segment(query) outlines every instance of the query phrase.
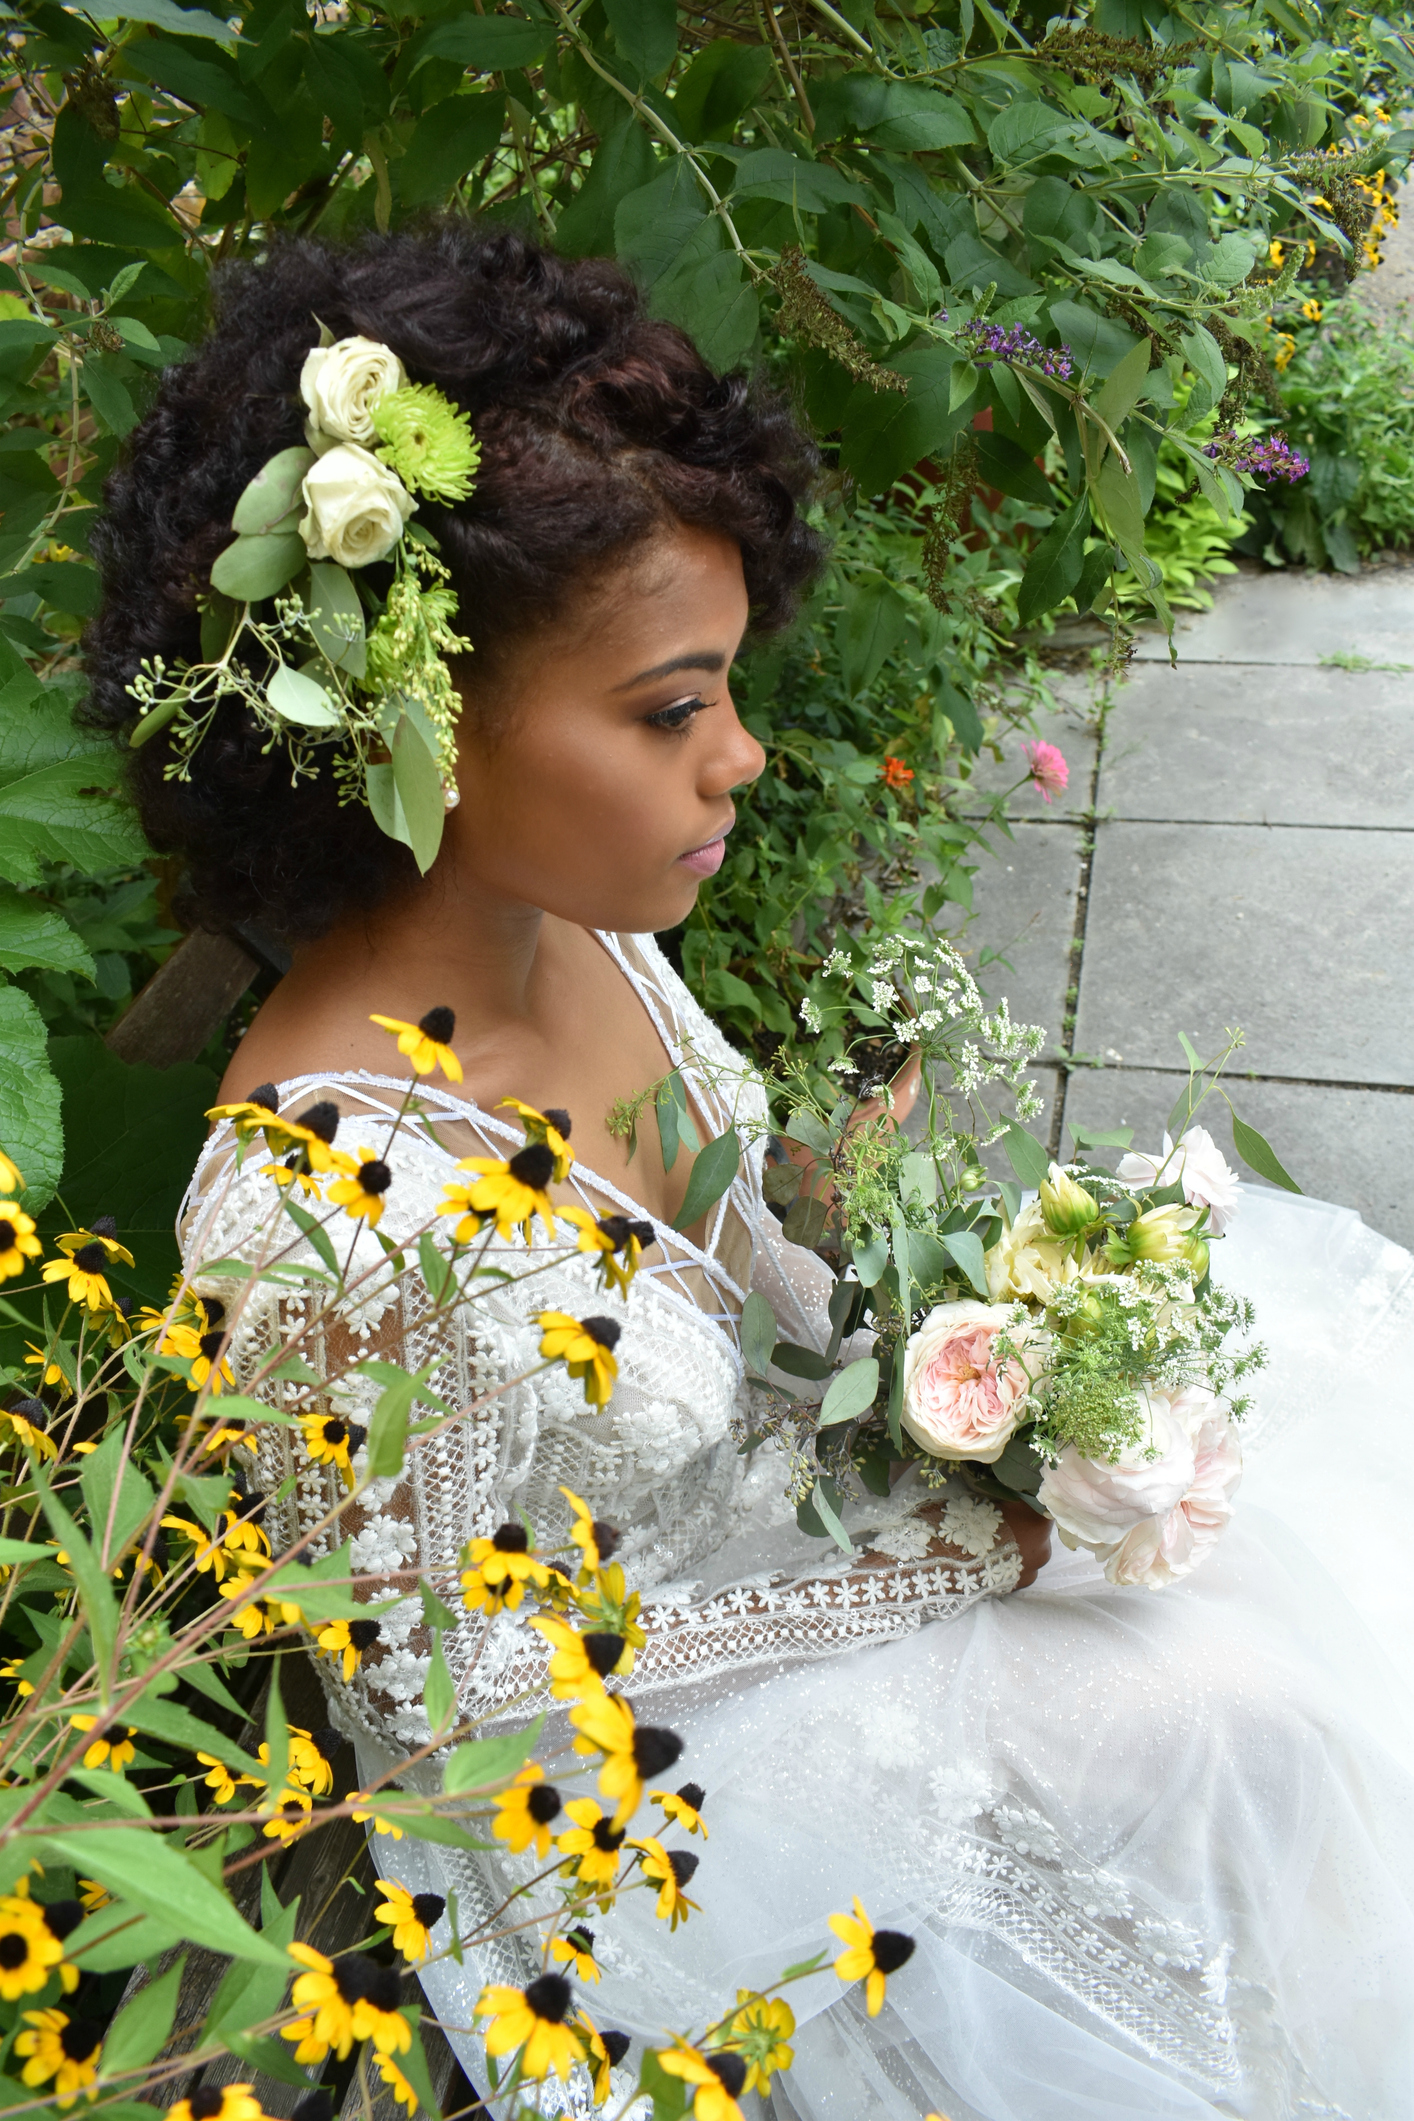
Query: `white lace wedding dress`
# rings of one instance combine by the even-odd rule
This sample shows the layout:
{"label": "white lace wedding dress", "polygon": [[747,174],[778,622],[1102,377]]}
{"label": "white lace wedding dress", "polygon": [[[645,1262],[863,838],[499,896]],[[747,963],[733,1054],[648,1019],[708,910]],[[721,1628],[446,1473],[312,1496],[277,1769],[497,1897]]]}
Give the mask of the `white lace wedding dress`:
{"label": "white lace wedding dress", "polygon": [[[695,1879],[701,1910],[671,1939],[638,1893],[593,1927],[604,1982],[585,1996],[596,2022],[647,2037],[706,2024],[736,1996],[832,1943],[825,1920],[858,1893],[875,1925],[908,1930],[919,1944],[874,2021],[828,1970],[794,1986],[795,2060],[759,2111],[782,2121],[916,2121],[932,2110],[960,2121],[1193,2121],[1214,2115],[1408,2121],[1414,2112],[1414,1748],[1406,1710],[1414,1644],[1407,1510],[1414,1261],[1342,1210],[1246,1188],[1237,1228],[1214,1255],[1217,1277],[1254,1295],[1272,1355],[1247,1432],[1248,1472],[1234,1525],[1200,1572],[1164,1592],[1109,1587],[1088,1557],[1061,1555],[1018,1594],[1019,1554],[990,1509],[957,1497],[932,1543],[911,1481],[847,1519],[864,1562],[798,1533],[771,1452],[742,1457],[730,1423],[747,1408],[735,1324],[749,1286],[768,1295],[786,1337],[823,1346],[828,1275],[782,1237],[762,1203],[758,1146],[696,1247],[665,1228],[629,1293],[613,1403],[595,1413],[563,1372],[511,1384],[344,1514],[358,1565],[371,1571],[450,1570],[464,1541],[524,1512],[547,1543],[565,1536],[564,1484],[618,1527],[649,1635],[628,1688],[640,1720],[674,1727],[711,1832]],[[608,1311],[583,1258],[527,1281],[509,1280],[438,1334],[419,1275],[385,1273],[339,1329],[370,1352],[435,1363],[434,1387],[461,1406],[536,1366],[536,1310]],[[332,1711],[371,1776],[430,1737],[420,1698],[430,1645],[415,1596],[383,1620],[382,1641],[347,1688],[327,1675]],[[647,938],[603,938],[693,1089],[708,1134],[760,1094],[723,1088],[732,1055]],[[382,1233],[396,1240],[428,1219],[457,1155],[510,1152],[520,1131],[424,1083],[431,1132],[399,1131]],[[512,1616],[466,1619],[445,1646],[464,1713],[523,1718],[544,1658],[540,1640]],[[182,1227],[188,1264],[259,1251],[269,1182],[233,1173],[230,1134],[217,1132],[198,1166]],[[535,1870],[533,1859],[474,1858],[407,1839],[377,1844],[380,1873],[456,1898],[466,1928]],[[477,2085],[486,2081],[469,2013],[483,1979],[526,1980],[539,1966],[524,1929],[477,1954],[430,1967],[423,1986]],[[404,1085],[364,1073],[281,1085],[283,1109],[333,1096],[345,1114],[340,1143],[383,1149]],[[324,1512],[342,1492],[272,1424],[259,1446],[264,1491],[296,1476],[274,1543]],[[239,1376],[304,1297],[267,1288],[245,1314],[232,1354]],[[572,1181],[595,1210],[643,1211],[578,1165]],[[595,2112],[583,2083],[547,2093],[546,2114]],[[379,1386],[356,1380],[341,1407],[364,1420]],[[497,1259],[517,1277],[536,1260],[508,1247]],[[384,1260],[365,1233],[353,1271]],[[236,1284],[198,1276],[198,1286],[231,1300]]]}

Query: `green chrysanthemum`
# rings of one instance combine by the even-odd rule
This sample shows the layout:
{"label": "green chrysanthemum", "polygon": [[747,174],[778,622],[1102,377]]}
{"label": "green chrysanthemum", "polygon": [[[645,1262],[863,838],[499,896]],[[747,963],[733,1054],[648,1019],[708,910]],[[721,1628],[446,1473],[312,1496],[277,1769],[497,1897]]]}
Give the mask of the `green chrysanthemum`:
{"label": "green chrysanthemum", "polygon": [[383,446],[376,452],[409,488],[447,502],[466,499],[472,490],[472,476],[479,463],[479,446],[471,430],[469,415],[457,411],[436,388],[426,385],[408,385],[381,398],[371,409],[370,418]]}

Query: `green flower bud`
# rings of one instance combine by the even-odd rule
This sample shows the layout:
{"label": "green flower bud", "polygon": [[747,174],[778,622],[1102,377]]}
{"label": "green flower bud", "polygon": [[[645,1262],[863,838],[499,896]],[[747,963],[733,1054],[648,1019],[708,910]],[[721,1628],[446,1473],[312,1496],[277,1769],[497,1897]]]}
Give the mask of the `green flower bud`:
{"label": "green flower bud", "polygon": [[1192,1209],[1169,1205],[1149,1210],[1132,1221],[1124,1234],[1128,1256],[1133,1260],[1146,1260],[1156,1264],[1169,1263],[1185,1255],[1188,1233],[1194,1218]]}
{"label": "green flower bud", "polygon": [[1048,1178],[1040,1184],[1039,1196],[1046,1227],[1054,1235],[1064,1237],[1078,1236],[1099,1219],[1099,1207],[1093,1196],[1065,1174],[1057,1163],[1052,1162]]}
{"label": "green flower bud", "polygon": [[1182,1257],[1191,1265],[1195,1289],[1201,1284],[1208,1272],[1210,1257],[1209,1248],[1205,1240],[1194,1232],[1190,1232],[1182,1245]]}

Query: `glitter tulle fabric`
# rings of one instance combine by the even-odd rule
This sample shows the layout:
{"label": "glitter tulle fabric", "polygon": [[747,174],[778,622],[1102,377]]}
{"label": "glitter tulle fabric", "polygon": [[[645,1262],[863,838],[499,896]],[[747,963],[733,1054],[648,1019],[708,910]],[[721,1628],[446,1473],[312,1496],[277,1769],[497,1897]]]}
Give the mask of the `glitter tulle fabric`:
{"label": "glitter tulle fabric", "polygon": [[[748,1286],[766,1292],[788,1337],[821,1345],[827,1281],[818,1262],[784,1243],[761,1202],[758,1150],[694,1247],[667,1230],[630,1293],[612,1406],[588,1413],[577,1385],[552,1372],[515,1386],[344,1515],[360,1567],[388,1571],[453,1564],[462,1543],[523,1509],[544,1536],[564,1536],[563,1483],[624,1529],[626,1571],[643,1592],[650,1637],[629,1689],[642,1720],[671,1724],[687,1741],[678,1774],[703,1786],[710,1843],[663,1836],[703,1854],[692,1892],[702,1909],[671,1939],[638,1893],[594,1925],[603,1982],[584,1997],[596,2022],[650,2038],[714,2019],[736,1994],[831,1944],[825,1919],[858,1894],[876,1925],[908,1930],[919,1945],[875,2020],[828,1970],[794,1987],[795,2061],[757,2111],[778,2121],[916,2121],[932,2110],[958,2121],[1196,2121],[1206,2116],[1407,2121],[1414,2112],[1414,1740],[1406,1708],[1414,1665],[1414,1585],[1406,1556],[1414,1261],[1341,1209],[1252,1189],[1213,1262],[1217,1278],[1254,1296],[1271,1354],[1244,1437],[1248,1465],[1233,1526],[1199,1572],[1162,1593],[1107,1585],[1089,1557],[1061,1554],[1021,1593],[1016,1548],[957,1497],[945,1553],[930,1549],[912,1482],[851,1516],[850,1531],[880,1559],[864,1569],[797,1533],[769,1456],[745,1467],[729,1428],[742,1391],[734,1325]],[[577,1259],[518,1290],[514,1280],[439,1339],[420,1324],[417,1277],[388,1278],[348,1309],[339,1331],[369,1351],[437,1363],[436,1387],[463,1403],[534,1365],[534,1310],[591,1310],[588,1263]],[[371,1776],[429,1737],[420,1699],[429,1643],[411,1598],[386,1621],[380,1657],[330,1700]],[[760,1094],[732,1079],[730,1052],[647,939],[604,939],[684,1072],[709,1133]],[[519,1133],[423,1085],[436,1136],[399,1134],[384,1232],[396,1239],[432,1213],[456,1155],[506,1152]],[[198,1170],[183,1223],[187,1261],[257,1253],[269,1183],[232,1174],[229,1137],[215,1136]],[[379,1870],[418,1891],[456,1892],[464,1928],[537,1870],[535,1862],[378,1840]],[[491,1716],[544,1670],[537,1639],[506,1615],[488,1631],[469,1618],[445,1646],[464,1709]],[[521,1934],[425,1972],[427,1996],[477,2084],[486,2082],[470,2011],[483,1979],[524,1981],[537,1967]],[[402,1087],[384,1078],[319,1076],[282,1088],[282,1100],[337,1096],[349,1135],[382,1148]],[[283,1530],[319,1515],[338,1495],[273,1426],[261,1439],[261,1488],[298,1476]],[[233,1353],[238,1377],[277,1322],[274,1289],[248,1311]],[[547,2091],[545,2114],[594,2114],[586,2081]],[[632,1204],[576,1166],[581,1198],[602,1210]],[[357,1380],[343,1396],[356,1420],[377,1388]],[[603,2113],[618,2115],[635,2078],[626,2067]]]}

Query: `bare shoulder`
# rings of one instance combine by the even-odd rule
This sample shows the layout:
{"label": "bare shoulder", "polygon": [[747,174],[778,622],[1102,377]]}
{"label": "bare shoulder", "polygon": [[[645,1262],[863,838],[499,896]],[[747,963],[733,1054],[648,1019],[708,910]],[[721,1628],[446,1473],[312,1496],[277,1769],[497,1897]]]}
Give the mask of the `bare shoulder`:
{"label": "bare shoulder", "polygon": [[410,1068],[386,1033],[370,1022],[363,996],[336,992],[318,980],[311,981],[297,970],[286,976],[268,997],[235,1052],[221,1083],[221,1102],[240,1100],[260,1085],[319,1075],[337,1076],[365,1069],[385,1075],[411,1074]]}

